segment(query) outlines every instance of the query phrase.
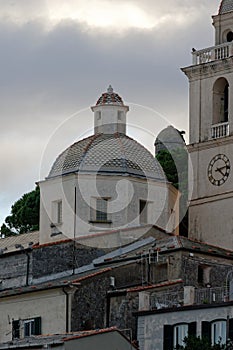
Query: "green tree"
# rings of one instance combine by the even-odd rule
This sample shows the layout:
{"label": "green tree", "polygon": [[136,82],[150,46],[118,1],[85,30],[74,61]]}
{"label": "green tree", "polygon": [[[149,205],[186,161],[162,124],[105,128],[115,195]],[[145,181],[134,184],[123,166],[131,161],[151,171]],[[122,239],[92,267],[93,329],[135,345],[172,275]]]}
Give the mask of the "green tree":
{"label": "green tree", "polygon": [[10,215],[5,218],[5,222],[1,225],[1,235],[9,236],[19,234],[35,231],[39,229],[39,215],[40,197],[40,193],[39,188],[38,186],[32,191],[23,195],[23,196],[12,205]]}
{"label": "green tree", "polygon": [[158,153],[156,157],[161,165],[166,176],[169,182],[171,182],[175,188],[179,189],[181,193],[180,202],[180,235],[187,236],[188,232],[188,153],[185,147],[175,148],[177,149],[166,150],[162,150]]}
{"label": "green tree", "polygon": [[207,338],[205,338],[201,339],[200,337],[190,336],[189,336],[184,339],[184,341],[185,345],[176,347],[175,350],[222,350],[227,349],[226,345],[221,344],[220,342],[214,345],[211,345]]}

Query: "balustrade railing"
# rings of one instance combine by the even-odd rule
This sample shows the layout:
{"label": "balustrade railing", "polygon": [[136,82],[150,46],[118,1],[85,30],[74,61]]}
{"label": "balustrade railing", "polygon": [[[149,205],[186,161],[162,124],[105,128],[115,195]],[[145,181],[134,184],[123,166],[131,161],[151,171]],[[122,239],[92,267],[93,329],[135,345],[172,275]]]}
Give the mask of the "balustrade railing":
{"label": "balustrade railing", "polygon": [[193,64],[197,65],[200,64],[207,63],[213,61],[227,58],[233,55],[233,44],[231,43],[225,43],[223,44],[204,49],[196,51],[195,50],[192,52],[193,58]]}
{"label": "balustrade railing", "polygon": [[229,136],[229,123],[227,122],[223,123],[221,123],[212,125],[211,130],[211,137],[214,138],[218,138],[222,137]]}

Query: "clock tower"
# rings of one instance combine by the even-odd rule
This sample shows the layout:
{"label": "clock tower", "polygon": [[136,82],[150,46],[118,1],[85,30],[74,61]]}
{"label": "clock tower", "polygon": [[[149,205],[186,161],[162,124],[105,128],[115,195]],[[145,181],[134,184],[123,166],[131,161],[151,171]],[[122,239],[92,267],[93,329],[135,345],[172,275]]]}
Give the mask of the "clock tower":
{"label": "clock tower", "polygon": [[190,155],[190,177],[189,182],[190,186],[189,237],[201,241],[233,250],[233,0],[223,0],[220,5],[218,14],[212,17],[215,30],[215,41],[214,46],[197,51],[193,48],[193,64],[182,69],[189,79],[190,109],[190,143],[188,147]]}

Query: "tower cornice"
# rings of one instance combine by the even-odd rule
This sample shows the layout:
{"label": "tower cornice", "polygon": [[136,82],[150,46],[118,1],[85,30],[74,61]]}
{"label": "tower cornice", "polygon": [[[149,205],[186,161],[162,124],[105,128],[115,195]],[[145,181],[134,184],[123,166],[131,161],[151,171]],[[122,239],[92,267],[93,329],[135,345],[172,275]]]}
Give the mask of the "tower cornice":
{"label": "tower cornice", "polygon": [[216,76],[216,72],[220,72],[218,73],[224,72],[224,74],[233,71],[233,58],[231,55],[231,57],[223,59],[200,64],[196,65],[189,66],[187,67],[181,68],[182,72],[184,72],[189,79],[190,81],[195,80],[202,78],[202,79],[207,77]]}

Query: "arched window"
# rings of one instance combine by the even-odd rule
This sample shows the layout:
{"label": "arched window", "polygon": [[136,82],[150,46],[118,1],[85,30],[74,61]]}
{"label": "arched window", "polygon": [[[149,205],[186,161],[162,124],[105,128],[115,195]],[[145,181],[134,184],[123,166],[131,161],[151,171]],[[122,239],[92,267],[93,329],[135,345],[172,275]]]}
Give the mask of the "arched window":
{"label": "arched window", "polygon": [[179,324],[175,326],[174,325],[173,334],[173,345],[176,347],[180,346],[184,346],[185,345],[184,340],[184,338],[188,336],[188,324]]}
{"label": "arched window", "polygon": [[228,115],[229,95],[229,86],[228,81],[224,78],[218,78],[214,84],[213,89],[213,124],[225,123],[228,122]]}
{"label": "arched window", "polygon": [[218,320],[214,322],[212,322],[211,327],[211,341],[212,345],[216,344],[219,342],[221,342],[221,344],[226,344],[226,320]]}

